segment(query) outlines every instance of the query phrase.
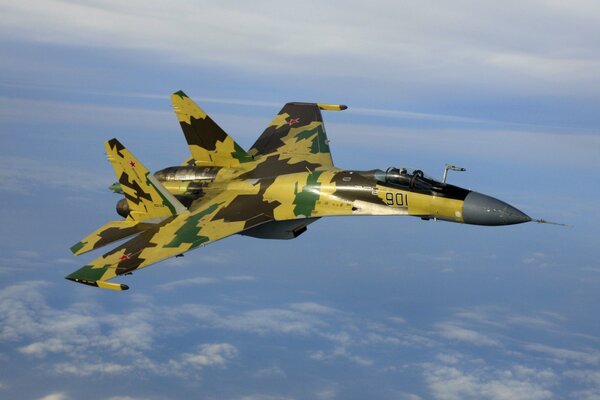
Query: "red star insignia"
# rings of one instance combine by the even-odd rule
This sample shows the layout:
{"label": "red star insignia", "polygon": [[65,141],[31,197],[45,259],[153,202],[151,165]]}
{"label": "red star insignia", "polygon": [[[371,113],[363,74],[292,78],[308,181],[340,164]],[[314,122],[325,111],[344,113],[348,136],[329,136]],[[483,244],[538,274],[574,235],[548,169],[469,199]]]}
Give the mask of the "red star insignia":
{"label": "red star insignia", "polygon": [[291,126],[300,122],[298,117],[294,119],[292,118],[287,121],[287,122],[289,126]]}
{"label": "red star insignia", "polygon": [[131,254],[126,254],[122,255],[119,259],[121,261],[122,261],[130,259]]}
{"label": "red star insignia", "polygon": [[135,168],[136,164],[134,161],[130,161],[129,163],[132,168]]}

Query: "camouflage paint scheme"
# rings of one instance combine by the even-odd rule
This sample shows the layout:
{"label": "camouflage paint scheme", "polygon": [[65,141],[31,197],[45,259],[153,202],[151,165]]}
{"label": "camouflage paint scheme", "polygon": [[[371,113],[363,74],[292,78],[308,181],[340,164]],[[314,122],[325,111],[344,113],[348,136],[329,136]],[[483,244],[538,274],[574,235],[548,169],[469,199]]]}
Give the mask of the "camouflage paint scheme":
{"label": "camouflage paint scheme", "polygon": [[191,157],[180,166],[167,168],[153,175],[115,138],[105,143],[106,154],[119,180],[110,189],[125,196],[125,219],[107,223],[70,248],[74,254],[79,255],[128,237],[132,238],[66,277],[74,282],[121,291],[129,288],[125,285],[107,281],[234,234],[245,234],[258,237],[292,238],[305,231],[308,224],[321,217],[351,215],[408,215],[463,223],[463,202],[470,191],[429,179],[415,171],[404,185],[393,179],[387,170],[356,171],[339,169],[334,166],[320,110],[344,110],[346,106],[314,103],[289,103],[284,106],[249,151],[245,151],[184,93],[180,91],[172,95],[173,106],[190,149]]}

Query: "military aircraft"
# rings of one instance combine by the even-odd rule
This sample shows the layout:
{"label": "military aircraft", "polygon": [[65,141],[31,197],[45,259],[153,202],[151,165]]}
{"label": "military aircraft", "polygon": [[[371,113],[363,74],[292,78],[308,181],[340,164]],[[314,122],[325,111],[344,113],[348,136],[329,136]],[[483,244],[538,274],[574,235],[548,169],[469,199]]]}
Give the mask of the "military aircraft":
{"label": "military aircraft", "polygon": [[268,239],[292,239],[306,231],[308,225],[325,216],[386,215],[404,215],[476,225],[506,225],[537,221],[510,205],[492,197],[446,183],[446,173],[450,170],[465,170],[448,164],[441,182],[418,170],[399,167],[364,171],[340,169],[334,166],[320,110],[346,110],[344,105],[292,102],[285,105],[250,149],[246,151],[183,92],[179,91],[171,96],[173,106],[191,152],[191,157],[181,165],[166,168],[153,174],[115,138],[104,143],[106,152],[119,180],[110,189],[125,196],[117,204],[117,211],[124,219],[109,222],[70,248],[73,253],[79,255],[128,237],[132,238],[66,277],[75,282],[107,289],[126,290],[129,286],[108,281],[114,278],[235,234]]}

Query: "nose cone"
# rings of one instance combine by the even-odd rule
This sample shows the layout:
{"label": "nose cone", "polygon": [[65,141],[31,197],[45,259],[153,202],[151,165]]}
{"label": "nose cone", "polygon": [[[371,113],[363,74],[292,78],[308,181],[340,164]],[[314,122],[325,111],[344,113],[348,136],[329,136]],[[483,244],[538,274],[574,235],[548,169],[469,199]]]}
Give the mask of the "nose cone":
{"label": "nose cone", "polygon": [[522,212],[506,203],[492,197],[475,192],[471,192],[465,197],[463,208],[463,218],[465,223],[469,224],[495,226],[517,224],[531,221],[531,218]]}

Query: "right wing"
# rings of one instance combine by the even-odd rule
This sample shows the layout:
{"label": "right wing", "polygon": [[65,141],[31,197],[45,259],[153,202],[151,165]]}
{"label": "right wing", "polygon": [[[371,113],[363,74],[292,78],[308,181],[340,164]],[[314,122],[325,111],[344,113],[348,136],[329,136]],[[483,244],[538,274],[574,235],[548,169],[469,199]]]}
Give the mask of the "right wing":
{"label": "right wing", "polygon": [[273,216],[266,214],[259,208],[255,207],[258,186],[254,188],[249,182],[250,188],[242,193],[231,190],[224,191],[211,199],[199,202],[190,213],[172,216],[104,255],[66,277],[70,280],[88,285],[117,290],[127,290],[127,285],[106,282],[119,275],[123,275],[207,244],[269,221],[273,220]]}

